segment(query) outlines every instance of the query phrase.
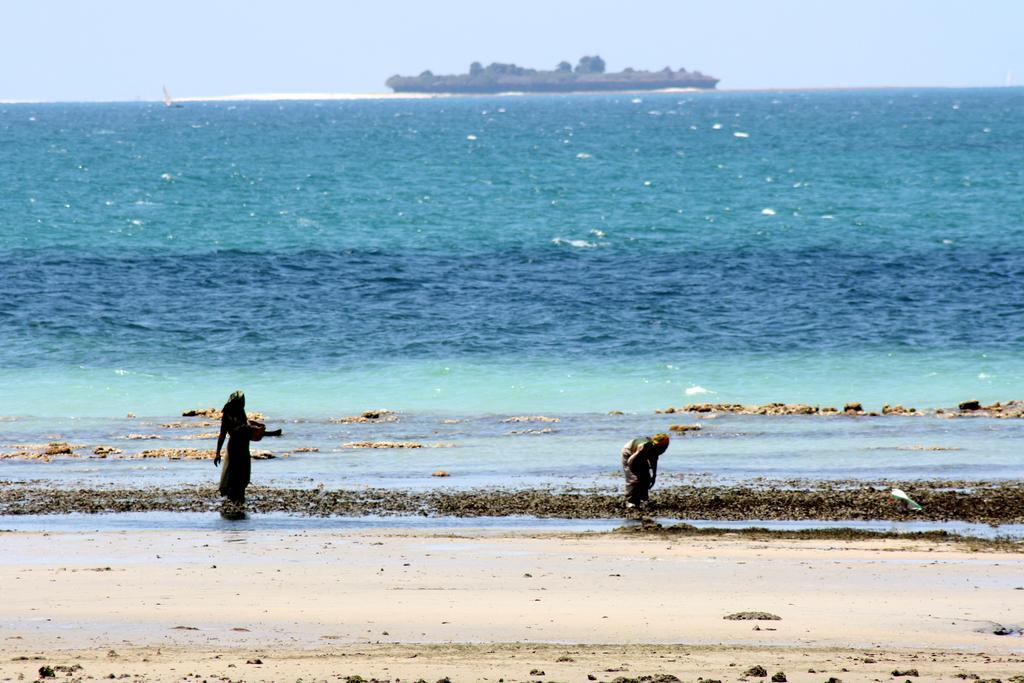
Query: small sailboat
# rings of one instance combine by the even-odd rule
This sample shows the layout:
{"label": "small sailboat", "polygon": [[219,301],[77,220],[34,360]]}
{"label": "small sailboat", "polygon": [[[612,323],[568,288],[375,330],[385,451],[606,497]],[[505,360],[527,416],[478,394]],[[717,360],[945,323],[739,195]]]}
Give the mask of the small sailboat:
{"label": "small sailboat", "polygon": [[163,86],[164,103],[166,107],[180,108],[183,106],[180,104],[174,103],[169,91],[165,85]]}

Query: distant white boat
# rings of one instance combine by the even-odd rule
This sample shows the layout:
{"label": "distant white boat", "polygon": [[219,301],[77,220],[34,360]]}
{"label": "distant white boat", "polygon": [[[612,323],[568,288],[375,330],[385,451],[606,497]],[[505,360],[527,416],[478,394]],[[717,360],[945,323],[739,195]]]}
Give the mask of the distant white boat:
{"label": "distant white boat", "polygon": [[174,107],[179,108],[183,105],[174,103],[170,93],[165,84],[163,87],[164,103],[166,107]]}

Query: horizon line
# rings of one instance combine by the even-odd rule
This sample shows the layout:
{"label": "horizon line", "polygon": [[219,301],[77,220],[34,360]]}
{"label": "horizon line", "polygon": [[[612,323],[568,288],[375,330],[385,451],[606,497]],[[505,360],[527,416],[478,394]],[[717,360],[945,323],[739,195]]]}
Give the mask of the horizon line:
{"label": "horizon line", "polygon": [[[252,93],[172,98],[173,103],[266,101],[320,101],[405,100],[453,98],[514,97],[583,95],[715,93],[763,93],[836,92],[882,90],[970,90],[1023,88],[1024,84],[1006,85],[876,85],[792,86],[737,88],[671,88],[648,90],[541,92],[510,91],[497,93],[431,93],[359,92],[280,92]],[[157,96],[150,99],[144,98],[101,100],[36,100],[0,99],[0,105],[49,104],[109,104],[154,103],[164,102],[163,97]]]}

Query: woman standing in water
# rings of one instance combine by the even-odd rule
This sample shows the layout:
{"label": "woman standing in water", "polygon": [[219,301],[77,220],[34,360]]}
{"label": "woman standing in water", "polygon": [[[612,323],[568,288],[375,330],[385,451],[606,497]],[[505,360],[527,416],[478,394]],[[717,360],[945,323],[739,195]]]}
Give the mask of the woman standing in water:
{"label": "woman standing in water", "polygon": [[224,405],[214,461],[215,467],[221,463],[221,451],[225,438],[228,437],[227,452],[221,474],[219,490],[229,501],[240,504],[245,502],[245,490],[250,481],[251,459],[249,447],[250,441],[259,441],[265,436],[281,436],[282,430],[267,431],[264,424],[247,418],[245,410],[245,399],[243,391],[234,391]]}

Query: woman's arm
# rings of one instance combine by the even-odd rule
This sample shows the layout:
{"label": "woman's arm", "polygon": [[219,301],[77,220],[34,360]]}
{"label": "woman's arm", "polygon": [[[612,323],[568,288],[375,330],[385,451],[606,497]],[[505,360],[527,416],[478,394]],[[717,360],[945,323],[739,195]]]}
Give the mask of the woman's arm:
{"label": "woman's arm", "polygon": [[643,453],[645,444],[641,443],[635,449],[631,454],[627,460],[627,466],[631,467],[639,456]]}
{"label": "woman's arm", "polygon": [[221,424],[217,442],[214,461],[214,465],[217,466],[220,464],[221,458],[220,454],[227,432],[226,418],[222,416]]}

